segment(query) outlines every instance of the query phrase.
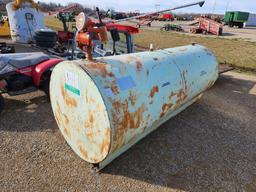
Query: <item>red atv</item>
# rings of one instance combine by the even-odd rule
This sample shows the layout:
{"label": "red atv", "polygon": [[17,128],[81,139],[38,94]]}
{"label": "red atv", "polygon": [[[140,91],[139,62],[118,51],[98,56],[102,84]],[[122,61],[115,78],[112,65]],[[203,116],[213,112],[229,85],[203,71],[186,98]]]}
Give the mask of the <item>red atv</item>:
{"label": "red atv", "polygon": [[0,54],[0,113],[4,107],[4,99],[2,95],[4,92],[12,96],[28,93],[39,89],[43,90],[48,96],[49,92],[49,84],[52,68],[63,60],[56,58],[52,58],[44,53],[38,52],[33,52],[31,53],[26,53],[4,54]]}

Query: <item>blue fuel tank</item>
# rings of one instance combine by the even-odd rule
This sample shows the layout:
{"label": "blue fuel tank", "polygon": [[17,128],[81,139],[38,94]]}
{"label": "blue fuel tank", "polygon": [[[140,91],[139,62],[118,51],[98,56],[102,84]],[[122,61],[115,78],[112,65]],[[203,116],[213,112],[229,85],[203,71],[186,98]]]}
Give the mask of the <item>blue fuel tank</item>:
{"label": "blue fuel tank", "polygon": [[99,58],[92,62],[87,60],[65,61],[54,68],[51,79],[50,86],[50,95],[53,112],[58,125],[64,137],[76,154],[86,161],[95,165],[101,169],[141,139],[172,117],[179,113],[198,99],[202,93],[213,85],[218,77],[218,64],[216,58],[210,50],[200,45],[190,45],[181,47],[125,55],[121,55]]}

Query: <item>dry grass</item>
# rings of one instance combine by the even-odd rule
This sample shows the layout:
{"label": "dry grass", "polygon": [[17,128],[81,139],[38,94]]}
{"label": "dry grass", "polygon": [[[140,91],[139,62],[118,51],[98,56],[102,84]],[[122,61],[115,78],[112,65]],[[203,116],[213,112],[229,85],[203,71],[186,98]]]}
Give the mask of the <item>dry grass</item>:
{"label": "dry grass", "polygon": [[233,40],[228,39],[203,37],[190,36],[183,34],[179,34],[172,32],[162,32],[150,30],[143,29],[139,34],[135,36],[135,40],[136,44],[145,47],[149,47],[149,43],[153,43],[155,48],[165,48],[185,45],[189,44],[193,42],[203,45],[209,48],[214,52],[218,59],[219,63],[224,63],[231,64],[236,67],[243,69],[251,70],[256,71],[256,43],[252,42],[248,42],[238,39],[231,39]]}
{"label": "dry grass", "polygon": [[[59,30],[63,30],[63,25],[61,21],[56,18],[52,16],[46,16],[45,19],[45,25],[48,27],[57,31]],[[69,30],[72,30],[72,23],[69,23]]]}

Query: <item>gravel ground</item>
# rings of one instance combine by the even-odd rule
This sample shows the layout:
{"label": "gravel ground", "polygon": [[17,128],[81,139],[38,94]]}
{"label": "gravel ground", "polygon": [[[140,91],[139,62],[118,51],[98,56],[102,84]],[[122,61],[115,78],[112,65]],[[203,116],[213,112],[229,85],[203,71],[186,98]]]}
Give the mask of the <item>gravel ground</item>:
{"label": "gravel ground", "polygon": [[221,76],[213,88],[206,92],[202,98],[183,112],[167,122],[157,130],[148,136],[110,164],[100,173],[92,172],[89,164],[83,161],[71,150],[58,130],[52,114],[50,105],[42,93],[38,92],[20,97],[6,98],[6,109],[0,117],[0,191],[123,191],[232,191],[256,191],[256,117],[256,77],[229,72]]}

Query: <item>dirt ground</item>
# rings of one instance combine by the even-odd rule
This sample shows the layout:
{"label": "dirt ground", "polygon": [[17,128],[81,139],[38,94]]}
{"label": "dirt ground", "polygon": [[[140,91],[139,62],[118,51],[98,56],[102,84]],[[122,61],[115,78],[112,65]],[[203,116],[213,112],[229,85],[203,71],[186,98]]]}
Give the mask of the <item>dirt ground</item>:
{"label": "dirt ground", "polygon": [[207,91],[200,100],[166,123],[115,160],[98,174],[91,171],[90,165],[78,157],[67,144],[58,129],[52,114],[51,107],[45,96],[40,92],[17,97],[6,97],[6,108],[0,118],[0,191],[116,191],[249,191],[256,191],[256,117],[256,77],[229,72],[220,77],[213,88]]}
{"label": "dirt ground", "polygon": [[[246,27],[242,29],[236,28],[231,28],[227,26],[224,26],[223,32],[223,36],[219,36],[219,38],[236,39],[240,39],[253,42],[256,42],[256,27]],[[196,27],[198,25],[192,26],[188,25],[192,22],[183,21],[165,22],[154,21],[151,28],[147,27],[145,28],[153,30],[158,30],[163,26],[166,24],[170,23],[181,25],[184,29],[186,34],[193,36],[211,37],[216,38],[216,36],[212,35],[193,34],[190,33],[190,28]],[[126,22],[130,24],[132,23],[130,22]],[[133,25],[135,25],[134,22]]]}

